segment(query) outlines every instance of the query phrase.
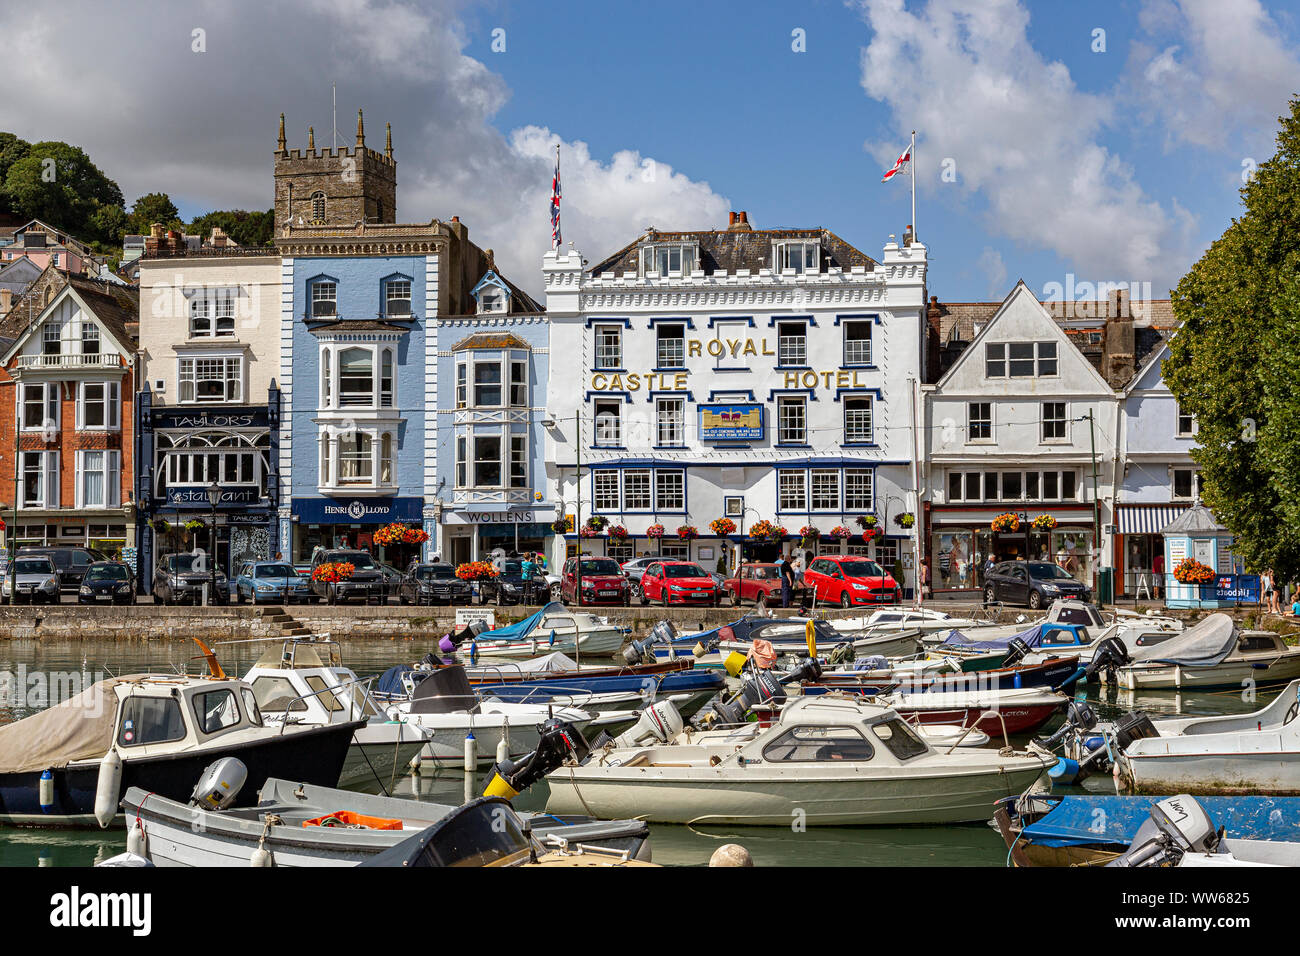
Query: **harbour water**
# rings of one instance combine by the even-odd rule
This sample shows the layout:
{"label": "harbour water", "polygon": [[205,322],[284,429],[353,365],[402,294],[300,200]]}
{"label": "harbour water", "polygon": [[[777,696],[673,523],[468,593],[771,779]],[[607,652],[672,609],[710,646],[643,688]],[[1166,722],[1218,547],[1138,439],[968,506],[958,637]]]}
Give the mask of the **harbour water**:
{"label": "harbour water", "polygon": [[[1004,866],[1007,852],[997,832],[985,825],[896,828],[810,828],[805,831],[777,828],[653,826],[652,835],[654,861],[670,865],[701,866],[722,843],[738,843],[748,848],[757,865],[852,866]],[[29,715],[43,702],[38,681],[85,672],[90,679],[141,672],[168,672],[187,667],[198,670],[196,644],[179,641],[130,643],[9,641],[0,643],[0,682],[8,675],[0,699],[0,724]],[[85,866],[125,850],[125,830],[87,831],[0,828],[0,866]],[[1154,716],[1227,714],[1253,711],[1271,700],[1277,689],[1260,690],[1254,701],[1241,691],[1211,693],[1143,692],[1137,695],[1093,686],[1086,691],[1101,720],[1110,720],[1130,709],[1142,709]],[[467,781],[464,772],[444,770],[436,774],[411,775],[397,782],[394,796],[455,802],[480,794],[485,781],[482,773]],[[415,659],[428,650],[416,642],[356,641],[343,643],[344,662],[361,676],[379,673],[393,664]],[[219,659],[227,672],[241,674],[271,645],[252,643],[217,647]],[[529,792],[516,801],[522,808],[539,809],[545,798]],[[1089,778],[1087,790],[1106,792],[1110,777]]]}

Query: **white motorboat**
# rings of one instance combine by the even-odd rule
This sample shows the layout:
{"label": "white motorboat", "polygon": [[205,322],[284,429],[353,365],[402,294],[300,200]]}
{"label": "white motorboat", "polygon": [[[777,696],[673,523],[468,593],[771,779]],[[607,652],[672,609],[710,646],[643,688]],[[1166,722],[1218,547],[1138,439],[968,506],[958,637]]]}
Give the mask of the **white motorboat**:
{"label": "white motorboat", "polygon": [[460,644],[462,653],[468,652],[473,660],[483,657],[520,659],[536,657],[554,652],[599,657],[612,657],[622,646],[630,629],[588,612],[569,609],[557,602],[552,602],[521,621],[499,628],[479,632]]}
{"label": "white motorboat", "polygon": [[1128,690],[1164,688],[1185,690],[1251,686],[1285,682],[1300,677],[1300,647],[1288,646],[1279,635],[1268,631],[1239,631],[1229,615],[1218,612],[1166,640],[1132,650],[1129,663],[1116,670],[1117,685]]}
{"label": "white motorboat", "polygon": [[536,748],[539,739],[538,726],[553,716],[583,730],[592,722],[592,714],[582,709],[542,704],[505,703],[494,699],[479,699],[470,685],[461,664],[451,664],[423,671],[415,670],[404,679],[414,681],[408,699],[389,706],[387,716],[423,730],[429,736],[420,755],[421,766],[427,761],[434,766],[464,762],[467,736],[475,737],[476,763],[486,767],[495,760],[499,742],[505,737],[510,757],[522,756]]}
{"label": "white motorboat", "polygon": [[312,726],[362,720],[367,723],[356,730],[339,782],[342,788],[377,781],[386,788],[409,771],[410,762],[423,751],[429,735],[413,724],[390,719],[375,702],[366,683],[341,663],[340,644],[323,637],[278,639],[251,667],[243,679],[251,686],[265,722]]}
{"label": "white motorboat", "polygon": [[912,630],[922,634],[959,628],[965,629],[978,628],[989,624],[970,618],[954,617],[944,612],[922,607],[912,608],[894,606],[877,609],[867,616],[831,617],[827,619],[835,629],[849,635],[888,631]]}
{"label": "white motorboat", "polygon": [[1025,790],[1054,760],[1033,754],[957,748],[946,754],[935,750],[891,708],[857,700],[821,697],[796,699],[785,707],[779,720],[748,741],[728,744],[696,743],[596,750],[582,765],[561,767],[546,777],[550,812],[589,812],[600,816],[635,817],[653,822],[771,825],[899,825],[987,820],[994,800]]}
{"label": "white motorboat", "polygon": [[1270,705],[1252,713],[1232,716],[1167,719],[1144,725],[1148,735],[1127,741],[1118,757],[1118,773],[1131,788],[1141,793],[1300,794],[1300,720],[1300,679],[1289,684]]}

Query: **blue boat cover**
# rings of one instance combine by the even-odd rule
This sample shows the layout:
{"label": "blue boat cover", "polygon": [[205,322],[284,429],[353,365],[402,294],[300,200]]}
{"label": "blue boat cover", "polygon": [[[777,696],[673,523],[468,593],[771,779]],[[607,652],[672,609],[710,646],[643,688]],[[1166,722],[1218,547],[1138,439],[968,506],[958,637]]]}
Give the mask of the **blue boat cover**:
{"label": "blue boat cover", "polygon": [[[1106,843],[1129,844],[1140,826],[1149,818],[1150,807],[1163,797],[1121,796],[1065,796],[1055,808],[1023,830],[1023,838],[1039,846],[1057,847]],[[1227,838],[1293,842],[1300,842],[1300,797],[1220,797],[1196,797],[1216,826],[1223,826]]]}
{"label": "blue boat cover", "polygon": [[[1012,641],[1018,638],[1031,648],[1040,647],[1048,635],[1062,632],[1074,636],[1074,643],[1086,644],[1079,632],[1080,625],[1065,624],[1054,622],[1041,622],[1020,633],[981,640],[957,630],[952,631],[944,642],[935,648],[940,651],[945,647],[956,650],[969,651],[1006,651]],[[1057,638],[1053,643],[1059,644],[1065,642]]]}
{"label": "blue boat cover", "polygon": [[510,625],[481,633],[474,640],[479,641],[517,641],[527,639],[539,624],[544,615],[553,611],[561,612],[565,610],[562,604],[552,602],[527,618]]}
{"label": "blue boat cover", "polygon": [[405,697],[405,692],[402,681],[404,675],[415,669],[411,665],[401,664],[391,667],[382,674],[376,684],[374,694],[386,697]]}

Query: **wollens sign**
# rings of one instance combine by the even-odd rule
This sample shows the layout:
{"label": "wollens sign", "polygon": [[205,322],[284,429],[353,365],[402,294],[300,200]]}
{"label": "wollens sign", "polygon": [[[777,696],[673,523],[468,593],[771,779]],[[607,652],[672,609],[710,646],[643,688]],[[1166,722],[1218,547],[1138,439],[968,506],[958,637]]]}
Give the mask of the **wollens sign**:
{"label": "wollens sign", "polygon": [[723,405],[703,405],[699,406],[700,426],[701,441],[745,441],[762,440],[764,436],[763,406],[759,404],[727,404]]}

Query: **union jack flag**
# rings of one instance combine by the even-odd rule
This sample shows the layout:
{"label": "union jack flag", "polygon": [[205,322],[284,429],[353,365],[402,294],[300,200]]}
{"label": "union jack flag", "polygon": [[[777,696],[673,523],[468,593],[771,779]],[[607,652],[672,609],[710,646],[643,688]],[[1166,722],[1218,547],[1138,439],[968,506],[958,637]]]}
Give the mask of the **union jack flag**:
{"label": "union jack flag", "polygon": [[553,179],[550,209],[552,232],[552,249],[558,248],[561,243],[560,206],[561,198],[561,188],[559,154],[559,148],[557,145],[557,153]]}

